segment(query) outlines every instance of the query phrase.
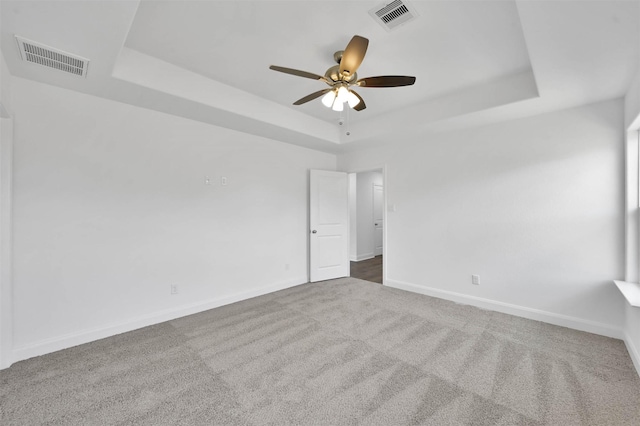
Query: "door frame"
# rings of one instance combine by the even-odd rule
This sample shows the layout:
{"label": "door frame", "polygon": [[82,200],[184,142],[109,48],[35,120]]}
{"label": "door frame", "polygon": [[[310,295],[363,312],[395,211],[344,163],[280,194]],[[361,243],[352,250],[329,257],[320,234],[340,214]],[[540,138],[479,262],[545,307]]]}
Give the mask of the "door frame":
{"label": "door frame", "polygon": [[[386,285],[388,277],[388,253],[389,253],[387,244],[388,238],[388,193],[387,170],[387,165],[385,162],[384,164],[370,167],[352,168],[344,170],[343,171],[349,174],[376,171],[382,171],[383,191],[383,218],[384,222],[383,235],[383,271],[382,284]],[[347,232],[350,238],[350,228]]]}
{"label": "door frame", "polygon": [[[372,210],[374,229],[373,235],[374,247],[373,246],[374,258],[376,255],[376,213],[375,201],[376,199],[376,188],[379,187],[382,189],[382,193],[383,197],[384,197],[384,184],[380,185],[375,183],[372,186]],[[382,244],[384,248],[384,211],[385,209],[384,198],[381,201],[382,219],[381,217],[382,223],[382,230],[383,228],[382,235]]]}

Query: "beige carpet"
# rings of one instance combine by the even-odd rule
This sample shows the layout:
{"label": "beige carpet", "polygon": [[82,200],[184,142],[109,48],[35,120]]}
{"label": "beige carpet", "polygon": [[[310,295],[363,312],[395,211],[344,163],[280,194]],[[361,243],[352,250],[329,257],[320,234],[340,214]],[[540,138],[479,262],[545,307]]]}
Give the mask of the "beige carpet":
{"label": "beige carpet", "polygon": [[640,380],[621,341],[439,300],[354,279],[343,279],[301,286],[18,363],[0,373],[0,425],[64,424],[101,425],[109,424],[184,425],[284,425],[393,425],[416,424],[445,425],[509,425],[528,424],[571,425],[640,425]]}

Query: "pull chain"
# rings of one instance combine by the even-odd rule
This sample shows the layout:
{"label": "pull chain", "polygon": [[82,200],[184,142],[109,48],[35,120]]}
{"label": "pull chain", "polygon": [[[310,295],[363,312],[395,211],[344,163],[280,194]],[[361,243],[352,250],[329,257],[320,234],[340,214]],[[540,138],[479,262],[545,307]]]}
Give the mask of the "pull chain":
{"label": "pull chain", "polygon": [[[351,132],[350,131],[350,111],[348,110],[352,109],[348,106],[340,112],[340,116],[338,120],[339,125],[344,127],[346,136],[350,136]],[[345,109],[346,111],[346,119],[345,116]]]}
{"label": "pull chain", "polygon": [[346,118],[346,130],[345,132],[346,136],[350,136],[350,121],[349,119],[350,115],[350,111],[351,107],[347,106],[346,111],[347,109]]}

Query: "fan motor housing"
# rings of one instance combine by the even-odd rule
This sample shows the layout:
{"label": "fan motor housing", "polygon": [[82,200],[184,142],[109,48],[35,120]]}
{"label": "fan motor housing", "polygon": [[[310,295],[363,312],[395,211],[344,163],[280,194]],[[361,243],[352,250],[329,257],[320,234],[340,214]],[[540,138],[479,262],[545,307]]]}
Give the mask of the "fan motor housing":
{"label": "fan motor housing", "polygon": [[345,74],[340,75],[340,68],[339,64],[334,66],[329,68],[325,73],[325,77],[335,82],[342,81],[347,83],[351,83],[357,81],[357,72],[347,76],[343,75]]}

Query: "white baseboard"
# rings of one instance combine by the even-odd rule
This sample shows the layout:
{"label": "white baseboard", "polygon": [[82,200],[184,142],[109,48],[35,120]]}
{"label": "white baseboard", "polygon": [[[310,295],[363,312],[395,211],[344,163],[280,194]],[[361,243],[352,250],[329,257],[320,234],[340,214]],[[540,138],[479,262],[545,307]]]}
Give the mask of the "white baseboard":
{"label": "white baseboard", "polygon": [[156,312],[117,323],[46,339],[21,347],[13,348],[11,363],[42,355],[130,331],[204,311],[229,304],[288,288],[308,282],[307,277],[301,277],[296,279],[284,282],[256,288],[231,295]]}
{"label": "white baseboard", "polygon": [[[12,351],[12,363],[64,349],[130,331],[248,299],[306,283],[308,277],[301,277],[294,280],[256,288],[228,296],[178,307],[142,316],[118,323],[51,338],[17,348]],[[515,305],[444,290],[421,286],[391,279],[386,279],[384,285],[412,292],[440,298],[525,318],[624,340],[636,369],[640,376],[640,352],[628,336],[618,329],[606,324]],[[7,369],[10,364],[2,367]]]}
{"label": "white baseboard", "polygon": [[368,253],[364,254],[361,254],[354,257],[355,256],[351,256],[350,258],[350,261],[359,262],[359,261],[368,260],[374,258],[374,253]]}
{"label": "white baseboard", "polygon": [[630,336],[626,332],[624,336],[624,341],[630,356],[637,372],[640,377],[640,348],[636,347],[633,342]]}
{"label": "white baseboard", "polygon": [[583,319],[540,310],[477,297],[449,291],[417,285],[391,279],[386,279],[384,285],[391,287],[452,301],[458,303],[475,306],[481,308],[560,326],[623,340],[624,334],[622,330],[611,325]]}

